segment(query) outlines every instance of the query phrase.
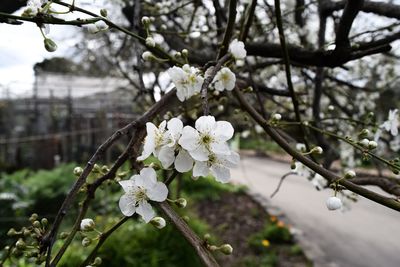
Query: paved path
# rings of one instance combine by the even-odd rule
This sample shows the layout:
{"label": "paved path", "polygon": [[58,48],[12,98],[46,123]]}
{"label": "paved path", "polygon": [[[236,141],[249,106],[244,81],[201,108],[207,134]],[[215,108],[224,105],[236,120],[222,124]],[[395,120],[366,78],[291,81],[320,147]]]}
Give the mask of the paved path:
{"label": "paved path", "polygon": [[241,166],[233,171],[234,182],[244,183],[254,191],[269,199],[272,205],[279,207],[301,232],[305,240],[312,244],[317,255],[332,264],[323,263],[318,266],[361,267],[400,267],[400,213],[381,206],[361,197],[357,203],[352,204],[351,210],[347,212],[333,211],[328,211],[325,205],[325,200],[333,193],[329,190],[317,191],[306,178],[292,175],[286,178],[279,192],[271,200],[269,197],[276,187],[282,175],[290,171],[289,164],[268,160],[264,158],[242,157]]}

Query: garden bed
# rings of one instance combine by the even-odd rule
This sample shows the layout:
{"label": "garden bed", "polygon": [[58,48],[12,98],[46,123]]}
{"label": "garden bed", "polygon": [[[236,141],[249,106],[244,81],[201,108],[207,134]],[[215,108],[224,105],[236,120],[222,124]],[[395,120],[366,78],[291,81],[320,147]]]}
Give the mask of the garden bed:
{"label": "garden bed", "polygon": [[294,241],[290,231],[290,226],[286,225],[273,216],[269,216],[263,208],[247,194],[242,192],[224,192],[219,199],[204,199],[196,206],[196,210],[200,218],[208,223],[218,239],[233,246],[233,254],[229,256],[217,256],[221,266],[233,267],[246,266],[271,266],[294,267],[312,266],[303,253],[301,249]]}

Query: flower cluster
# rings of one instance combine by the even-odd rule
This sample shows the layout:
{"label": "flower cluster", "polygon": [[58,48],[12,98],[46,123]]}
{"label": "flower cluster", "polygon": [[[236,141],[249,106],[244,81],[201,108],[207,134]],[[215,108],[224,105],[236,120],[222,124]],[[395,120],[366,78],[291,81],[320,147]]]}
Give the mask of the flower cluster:
{"label": "flower cluster", "polygon": [[119,182],[125,192],[125,194],[119,199],[119,206],[122,213],[126,216],[131,216],[137,212],[147,224],[149,222],[155,217],[155,213],[148,201],[162,202],[166,200],[168,193],[168,189],[165,184],[161,182],[157,182],[157,176],[155,170],[152,168],[145,168],[141,170],[139,175],[134,175],[128,180],[124,180]]}
{"label": "flower cluster", "polygon": [[[200,70],[187,64],[182,67],[175,66],[170,68],[167,72],[175,86],[177,91],[177,95],[178,99],[182,102],[199,93],[200,93],[205,77],[201,74]],[[236,77],[234,73],[227,67],[222,67],[216,74],[213,78],[212,83],[214,89],[220,92],[226,90],[230,91],[234,89],[236,82]],[[244,59],[246,55],[246,51],[244,48],[244,44],[236,39],[229,45],[229,51],[235,59]],[[206,71],[205,76],[207,77],[211,75],[213,67],[211,67]]]}
{"label": "flower cluster", "polygon": [[216,180],[225,183],[230,179],[230,168],[235,167],[239,161],[239,155],[230,149],[227,142],[234,135],[234,130],[231,124],[226,121],[216,121],[213,116],[202,116],[195,121],[195,128],[188,126],[183,127],[183,122],[175,117],[167,122],[163,121],[157,128],[153,123],[146,123],[147,133],[142,154],[137,160],[144,160],[152,154],[159,159],[164,168],[169,168],[173,163],[175,168],[179,173],[187,172],[193,169],[193,177],[206,176],[210,174],[214,176]]}
{"label": "flower cluster", "polygon": [[204,81],[204,78],[200,75],[200,71],[196,68],[192,67],[187,64],[185,64],[182,68],[174,66],[167,71],[177,90],[177,96],[179,100],[183,102],[183,101],[200,92]]}

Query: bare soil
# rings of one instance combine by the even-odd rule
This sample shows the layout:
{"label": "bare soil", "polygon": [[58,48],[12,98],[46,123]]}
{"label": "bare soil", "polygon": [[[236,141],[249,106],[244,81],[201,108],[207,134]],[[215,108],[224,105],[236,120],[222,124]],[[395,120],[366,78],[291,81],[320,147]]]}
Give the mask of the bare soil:
{"label": "bare soil", "polygon": [[[268,247],[264,247],[260,243],[260,249],[256,249],[249,244],[249,237],[262,230],[266,224],[270,221],[270,217],[264,209],[248,195],[244,193],[237,193],[225,192],[218,200],[212,199],[202,200],[197,206],[197,211],[201,219],[205,220],[213,228],[213,234],[216,235],[221,242],[231,244],[234,249],[232,255],[226,256],[218,253],[217,258],[221,266],[226,267],[238,267],[245,266],[250,267],[254,266],[261,267],[273,266],[280,267],[307,267],[312,265],[307,259],[302,252],[294,253],[292,249],[296,244],[292,242],[285,244],[272,244]],[[266,263],[261,259],[267,254],[272,254],[275,259],[272,263]]]}

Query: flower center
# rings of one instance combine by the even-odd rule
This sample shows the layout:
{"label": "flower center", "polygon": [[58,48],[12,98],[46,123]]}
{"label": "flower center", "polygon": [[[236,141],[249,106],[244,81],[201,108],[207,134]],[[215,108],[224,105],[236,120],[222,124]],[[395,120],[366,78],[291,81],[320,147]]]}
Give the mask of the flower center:
{"label": "flower center", "polygon": [[132,193],[134,198],[136,202],[135,205],[136,205],[140,202],[144,200],[147,200],[148,198],[146,193],[146,189],[142,188],[143,187],[139,187],[134,191]]}
{"label": "flower center", "polygon": [[224,83],[228,82],[230,78],[228,74],[229,73],[222,73],[220,77],[221,79]]}
{"label": "flower center", "polygon": [[208,134],[203,134],[202,136],[201,134],[200,140],[201,144],[203,144],[208,150],[210,147],[210,145],[213,141],[213,137]]}

